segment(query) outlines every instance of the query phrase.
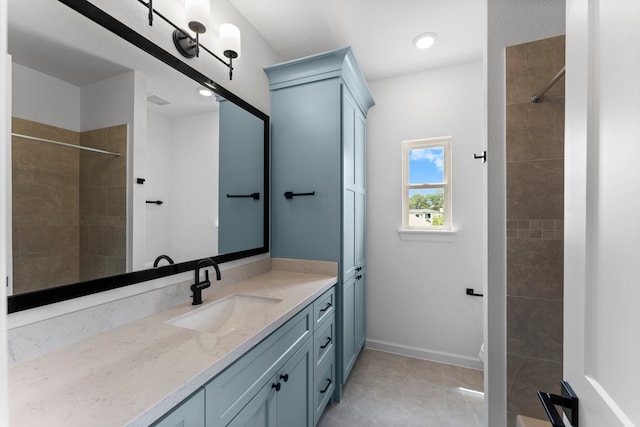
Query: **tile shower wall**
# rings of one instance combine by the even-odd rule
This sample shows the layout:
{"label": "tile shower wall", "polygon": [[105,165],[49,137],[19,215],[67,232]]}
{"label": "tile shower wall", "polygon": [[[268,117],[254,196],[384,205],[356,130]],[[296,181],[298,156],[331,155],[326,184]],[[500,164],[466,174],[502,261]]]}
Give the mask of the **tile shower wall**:
{"label": "tile shower wall", "polygon": [[13,279],[14,293],[20,293],[126,272],[126,154],[127,126],[123,125],[80,133],[14,117],[12,121],[12,132],[77,145],[83,145],[123,153],[120,157],[81,151],[16,137],[12,137],[12,212],[13,234]]}
{"label": "tile shower wall", "polygon": [[[15,294],[79,281],[79,229],[78,202],[79,152],[75,150],[16,137],[12,137],[12,212],[13,234],[13,284]],[[79,133],[13,117],[11,132],[79,145]]]}
{"label": "tile shower wall", "polygon": [[80,204],[80,280],[83,281],[101,277],[126,273],[126,206],[127,124],[82,132],[80,136],[80,145],[120,153],[119,157],[86,151],[80,152]]}
{"label": "tile shower wall", "polygon": [[564,78],[559,81],[538,104],[531,103],[529,98],[564,66],[564,35],[507,48],[506,57],[507,95],[507,145],[506,149],[507,165],[507,366],[508,426],[514,427],[517,413],[542,419],[546,416],[536,395],[537,390],[557,392],[562,378],[563,302],[563,224],[564,160]]}

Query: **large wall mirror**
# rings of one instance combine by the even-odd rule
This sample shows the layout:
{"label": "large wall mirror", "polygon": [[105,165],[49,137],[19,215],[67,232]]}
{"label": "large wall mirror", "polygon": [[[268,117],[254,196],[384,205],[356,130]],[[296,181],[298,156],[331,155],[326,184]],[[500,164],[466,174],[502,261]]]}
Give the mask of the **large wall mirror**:
{"label": "large wall mirror", "polygon": [[[8,305],[10,313],[193,269],[196,261],[207,256],[223,262],[268,252],[268,117],[222,87],[85,1],[10,0],[8,11],[8,51],[11,56],[12,174],[12,270]],[[214,89],[213,97],[200,95],[201,88]]]}

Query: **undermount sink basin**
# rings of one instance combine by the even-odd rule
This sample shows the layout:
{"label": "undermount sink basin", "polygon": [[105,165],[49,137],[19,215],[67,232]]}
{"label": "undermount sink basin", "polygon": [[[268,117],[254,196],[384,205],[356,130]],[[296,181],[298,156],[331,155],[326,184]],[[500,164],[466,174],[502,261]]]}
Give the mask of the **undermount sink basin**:
{"label": "undermount sink basin", "polygon": [[248,321],[265,309],[273,306],[281,302],[281,299],[235,294],[204,306],[167,321],[166,323],[180,327],[205,332],[233,331],[247,324]]}

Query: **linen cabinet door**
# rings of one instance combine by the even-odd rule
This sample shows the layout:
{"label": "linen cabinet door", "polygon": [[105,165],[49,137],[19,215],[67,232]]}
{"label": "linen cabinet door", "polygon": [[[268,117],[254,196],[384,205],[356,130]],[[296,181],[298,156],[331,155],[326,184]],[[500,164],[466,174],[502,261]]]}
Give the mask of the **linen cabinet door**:
{"label": "linen cabinet door", "polygon": [[342,165],[343,187],[343,225],[341,266],[342,270],[342,280],[346,281],[355,274],[356,264],[356,209],[357,188],[356,183],[356,145],[355,134],[356,114],[357,108],[347,88],[343,87],[342,116],[342,153],[343,161]]}
{"label": "linen cabinet door", "polygon": [[365,248],[366,238],[366,166],[366,119],[359,110],[355,110],[355,117],[354,138],[355,144],[355,258],[356,268],[362,267],[366,265],[366,252]]}
{"label": "linen cabinet door", "polygon": [[[341,171],[340,166],[340,114],[338,106],[340,101],[340,88],[336,78],[284,88],[272,91],[272,230],[273,239],[271,249],[272,257],[338,261],[340,250],[341,199],[340,184]],[[286,191],[295,194],[289,199],[285,197]],[[294,196],[311,192],[315,195]]]}
{"label": "linen cabinet door", "polygon": [[342,336],[342,361],[343,383],[345,382],[355,362],[357,355],[355,345],[355,285],[356,279],[353,277],[343,284],[343,313]]}
{"label": "linen cabinet door", "polygon": [[366,269],[362,269],[356,276],[354,287],[354,335],[355,339],[354,341],[356,357],[365,345],[366,331]]}

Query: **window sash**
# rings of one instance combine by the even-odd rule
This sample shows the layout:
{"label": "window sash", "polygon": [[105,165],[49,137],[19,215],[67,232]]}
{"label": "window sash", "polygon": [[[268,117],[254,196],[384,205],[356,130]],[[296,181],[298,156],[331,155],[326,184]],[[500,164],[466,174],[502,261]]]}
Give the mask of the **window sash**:
{"label": "window sash", "polygon": [[[451,174],[450,137],[437,138],[403,141],[403,185],[402,208],[402,228],[406,230],[451,230],[452,226],[451,193]],[[426,225],[410,225],[409,199],[411,190],[428,190],[431,189],[443,189],[443,205],[444,225],[440,226]],[[409,184],[409,154],[411,150],[427,148],[436,148],[443,147],[443,182],[433,183],[413,184]]]}

